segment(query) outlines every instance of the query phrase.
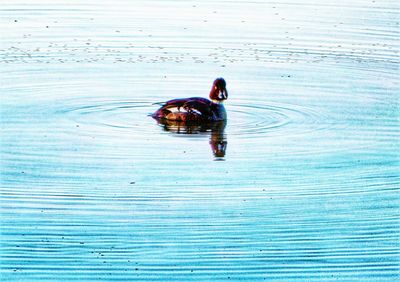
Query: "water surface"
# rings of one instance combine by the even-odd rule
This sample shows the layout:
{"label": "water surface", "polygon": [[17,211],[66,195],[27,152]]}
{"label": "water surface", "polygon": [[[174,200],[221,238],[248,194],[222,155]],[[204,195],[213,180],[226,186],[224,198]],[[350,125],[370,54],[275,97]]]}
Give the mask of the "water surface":
{"label": "water surface", "polygon": [[[393,281],[399,278],[399,129],[399,13],[396,1],[252,1],[62,1],[17,1],[2,1],[0,8],[1,120],[1,220],[0,279],[6,281],[92,281],[96,280],[155,281],[289,280],[320,281]],[[226,103],[228,123],[211,127],[185,127],[177,124],[161,125],[147,115],[158,108],[154,103],[180,97],[207,96],[213,80],[219,76],[225,77],[230,96]]]}

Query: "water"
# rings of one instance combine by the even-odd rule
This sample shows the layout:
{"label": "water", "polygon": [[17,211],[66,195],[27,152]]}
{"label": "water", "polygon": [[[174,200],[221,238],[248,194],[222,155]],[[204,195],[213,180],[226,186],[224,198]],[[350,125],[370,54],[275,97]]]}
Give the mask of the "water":
{"label": "water", "polygon": [[[0,47],[1,81],[1,223],[0,276],[2,281],[93,281],[97,280],[154,281],[290,280],[319,281],[393,281],[399,278],[399,95],[399,10],[396,1],[305,1],[300,2],[230,1],[29,1],[6,1],[0,5],[1,43]],[[230,96],[226,103],[228,122],[212,127],[185,127],[177,124],[161,125],[147,115],[158,108],[154,103],[180,97],[197,96],[207,97],[212,81],[219,76],[225,77]]]}

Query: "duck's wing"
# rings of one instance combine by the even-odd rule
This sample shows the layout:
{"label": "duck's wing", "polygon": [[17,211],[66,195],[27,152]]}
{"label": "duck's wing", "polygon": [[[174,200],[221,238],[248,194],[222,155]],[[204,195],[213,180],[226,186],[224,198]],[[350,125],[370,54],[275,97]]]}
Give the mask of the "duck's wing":
{"label": "duck's wing", "polygon": [[160,119],[166,118],[167,119],[185,121],[205,121],[209,120],[212,115],[211,104],[213,103],[209,100],[204,98],[198,97],[191,97],[193,98],[176,99],[170,100],[166,102],[154,113],[152,115],[153,118]]}

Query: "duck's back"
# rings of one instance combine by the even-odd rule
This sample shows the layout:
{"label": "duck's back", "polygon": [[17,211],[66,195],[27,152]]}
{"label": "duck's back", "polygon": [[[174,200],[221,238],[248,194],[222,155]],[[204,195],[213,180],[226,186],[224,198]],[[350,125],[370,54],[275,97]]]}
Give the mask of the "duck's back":
{"label": "duck's back", "polygon": [[169,107],[167,108],[174,107],[184,107],[195,108],[210,107],[212,103],[211,101],[205,98],[199,97],[191,97],[189,98],[183,98],[170,100],[164,103],[162,107]]}

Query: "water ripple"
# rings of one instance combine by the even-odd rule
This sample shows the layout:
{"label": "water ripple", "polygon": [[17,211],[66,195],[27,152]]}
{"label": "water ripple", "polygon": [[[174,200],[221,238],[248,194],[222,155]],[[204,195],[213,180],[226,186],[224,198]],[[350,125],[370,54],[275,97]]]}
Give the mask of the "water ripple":
{"label": "water ripple", "polygon": [[[399,275],[398,213],[400,180],[398,176],[399,98],[398,4],[394,1],[340,0],[335,2],[306,0],[300,2],[232,1],[93,1],[5,1],[0,7],[2,30],[0,50],[2,104],[0,108],[1,124],[0,192],[1,212],[0,277],[5,281],[264,281],[395,281]],[[180,97],[207,96],[211,81],[222,75],[228,82],[229,99],[226,103],[228,121],[213,127],[183,127],[178,124],[159,124],[148,115],[159,107],[153,103]]]}

